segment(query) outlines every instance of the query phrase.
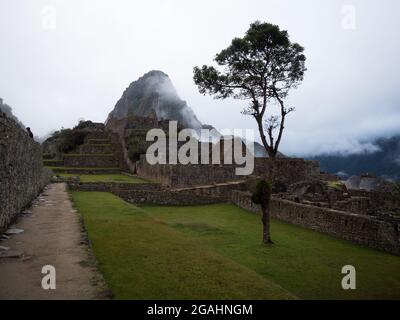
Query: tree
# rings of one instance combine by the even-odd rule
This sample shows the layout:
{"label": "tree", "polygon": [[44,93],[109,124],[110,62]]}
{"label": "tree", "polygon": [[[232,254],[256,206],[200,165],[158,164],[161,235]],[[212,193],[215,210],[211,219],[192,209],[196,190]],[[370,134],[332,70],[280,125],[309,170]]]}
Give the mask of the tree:
{"label": "tree", "polygon": [[[262,143],[271,159],[276,157],[284,129],[286,116],[295,109],[284,105],[290,89],[297,87],[302,80],[306,70],[305,63],[304,48],[297,44],[290,41],[287,31],[280,30],[278,26],[257,21],[252,24],[244,37],[233,39],[231,45],[216,55],[215,61],[224,71],[220,71],[212,66],[194,67],[194,81],[202,94],[208,93],[219,99],[231,97],[238,99],[249,100],[249,105],[243,110],[244,114],[253,116],[257,123]],[[281,111],[279,116],[274,115],[269,108],[276,103]],[[278,133],[275,140],[275,132],[278,128]]]}
{"label": "tree", "polygon": [[263,242],[267,244],[268,243],[273,243],[271,239],[270,230],[270,205],[272,190],[271,183],[264,180],[261,180],[257,183],[255,192],[252,195],[252,201],[255,203],[260,205],[262,210],[263,234]]}
{"label": "tree", "polygon": [[[274,160],[278,152],[285,126],[286,116],[293,111],[294,107],[286,107],[285,101],[291,88],[297,87],[302,80],[306,70],[304,48],[297,44],[290,41],[287,31],[281,31],[279,27],[275,25],[257,21],[252,24],[244,37],[233,39],[231,45],[217,54],[215,60],[222,71],[212,66],[194,67],[194,81],[202,94],[208,93],[219,99],[224,99],[230,97],[249,101],[249,105],[243,110],[244,114],[252,116],[256,120],[261,140],[271,160],[270,169],[270,179],[274,182]],[[257,186],[257,191],[253,195],[253,200],[260,204],[263,212],[262,216],[263,226],[263,242],[272,244],[269,227],[270,215],[271,185],[262,180]],[[278,116],[273,113],[270,107],[276,104],[279,108],[280,112]],[[277,136],[274,135],[278,128]]]}

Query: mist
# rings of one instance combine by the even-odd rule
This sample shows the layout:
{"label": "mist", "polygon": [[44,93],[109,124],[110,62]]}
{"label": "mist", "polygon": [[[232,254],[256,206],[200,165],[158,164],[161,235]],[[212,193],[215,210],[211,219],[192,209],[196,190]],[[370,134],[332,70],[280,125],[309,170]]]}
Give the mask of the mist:
{"label": "mist", "polygon": [[307,71],[303,83],[289,95],[288,104],[296,108],[296,112],[289,115],[281,147],[283,154],[300,156],[324,153],[347,154],[351,153],[374,152],[373,139],[400,134],[400,81],[397,64],[400,51],[398,39],[400,2],[393,0],[379,1],[375,0],[319,1],[315,0],[293,1],[285,0],[213,1],[207,0],[200,2],[157,0],[142,2],[117,0],[113,1],[1,0],[0,39],[2,46],[0,53],[0,96],[13,109],[13,113],[37,135],[42,136],[51,131],[63,127],[73,127],[81,118],[103,123],[125,89],[129,84],[150,70],[161,70],[168,74],[180,98],[187,102],[201,123],[213,125],[217,129],[256,129],[255,120],[239,113],[248,103],[232,99],[218,100],[200,94],[193,82],[193,67],[211,63],[216,54],[228,46],[233,38],[243,36],[251,23],[257,20],[278,24],[281,29],[288,30],[291,40],[305,47]]}

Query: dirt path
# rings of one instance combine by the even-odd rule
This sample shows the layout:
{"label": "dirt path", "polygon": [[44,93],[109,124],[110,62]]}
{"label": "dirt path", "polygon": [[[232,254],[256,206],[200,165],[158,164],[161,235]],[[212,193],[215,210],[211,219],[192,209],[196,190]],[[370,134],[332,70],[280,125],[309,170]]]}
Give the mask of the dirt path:
{"label": "dirt path", "polygon": [[[97,299],[105,298],[106,289],[102,278],[94,266],[95,261],[85,240],[85,235],[82,229],[79,215],[73,208],[64,184],[51,184],[35,202],[29,213],[18,219],[14,227],[25,230],[21,234],[12,235],[8,240],[0,241],[0,246],[9,247],[8,253],[24,253],[18,258],[0,258],[0,299]],[[45,275],[41,273],[44,265],[51,265],[55,267],[56,273],[56,290],[44,290],[41,285],[42,279]]]}

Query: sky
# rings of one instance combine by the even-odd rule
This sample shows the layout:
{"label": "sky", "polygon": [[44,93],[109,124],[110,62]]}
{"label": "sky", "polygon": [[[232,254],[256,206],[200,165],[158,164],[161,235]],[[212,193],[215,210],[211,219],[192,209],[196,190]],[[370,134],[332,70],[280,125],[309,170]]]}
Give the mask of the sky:
{"label": "sky", "polygon": [[369,142],[378,137],[388,137],[400,133],[400,81],[399,72],[400,42],[398,32],[400,28],[400,2],[396,0],[221,0],[215,1],[161,0],[131,1],[115,0],[0,0],[0,97],[12,108],[15,115],[39,136],[62,127],[72,127],[81,119],[103,122],[129,84],[150,70],[161,70],[169,75],[180,97],[189,104],[201,122],[214,125],[218,129],[257,129],[253,118],[240,114],[247,102],[230,99],[217,100],[199,93],[193,81],[193,66],[212,64],[216,53],[227,47],[234,37],[242,37],[251,23],[257,20],[275,24],[288,31],[291,40],[305,47],[307,71],[303,83],[290,93],[287,104],[296,108],[296,112],[289,115],[280,151],[290,155],[304,156],[325,153],[349,153],[372,152],[377,148]]}

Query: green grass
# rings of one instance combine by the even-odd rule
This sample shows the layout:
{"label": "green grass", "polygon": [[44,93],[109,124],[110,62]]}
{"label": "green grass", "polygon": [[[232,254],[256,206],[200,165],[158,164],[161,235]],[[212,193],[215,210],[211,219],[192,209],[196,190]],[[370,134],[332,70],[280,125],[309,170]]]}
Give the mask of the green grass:
{"label": "green grass", "polygon": [[342,190],[344,185],[343,182],[339,181],[329,181],[328,183],[327,181],[327,186],[335,189]]}
{"label": "green grass", "polygon": [[121,170],[121,168],[119,167],[105,167],[101,168],[97,167],[72,167],[58,166],[60,167],[54,166],[45,166],[50,169],[66,171],[69,170],[81,170],[94,171],[98,171],[117,170]]}
{"label": "green grass", "polygon": [[[330,236],[272,219],[272,234],[275,245],[261,245],[261,223],[259,217],[230,204],[185,207],[153,206],[136,207],[108,193],[73,192],[73,198],[78,209],[83,214],[100,268],[117,298],[171,299],[175,298],[192,299],[280,298],[294,296],[305,299],[400,299],[400,257],[350,243]],[[349,264],[355,266],[357,271],[357,290],[344,291],[341,287],[342,267]]]}
{"label": "green grass", "polygon": [[291,299],[295,297],[269,280],[250,269],[204,246],[201,242],[161,221],[157,221],[148,215],[146,211],[125,202],[111,194],[91,192],[72,192],[73,199],[79,211],[83,214],[86,225],[100,269],[117,299],[200,299],[204,298],[215,299]]}
{"label": "green grass", "polygon": [[58,176],[66,178],[76,177],[79,176],[81,182],[111,182],[132,183],[136,184],[141,183],[147,183],[147,181],[141,178],[134,176],[127,175],[121,174],[71,174],[59,173]]}

